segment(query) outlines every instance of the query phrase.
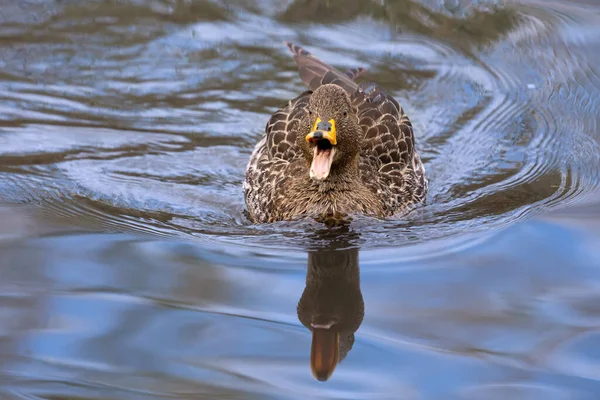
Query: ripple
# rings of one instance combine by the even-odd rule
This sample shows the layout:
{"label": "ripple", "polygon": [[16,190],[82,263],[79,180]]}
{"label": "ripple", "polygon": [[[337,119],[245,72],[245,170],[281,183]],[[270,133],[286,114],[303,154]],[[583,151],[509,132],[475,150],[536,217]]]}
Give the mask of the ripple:
{"label": "ripple", "polygon": [[[405,107],[413,122],[430,181],[428,204],[417,209],[403,221],[383,221],[358,217],[351,226],[361,234],[360,245],[367,249],[410,246],[448,240],[474,244],[475,239],[460,239],[466,230],[474,237],[499,229],[553,207],[561,207],[598,188],[600,141],[596,136],[597,94],[600,81],[595,58],[598,37],[595,21],[581,9],[556,3],[546,6],[533,2],[501,8],[494,2],[479,2],[471,7],[441,10],[430,4],[413,4],[409,11],[391,5],[352,9],[342,22],[331,24],[312,23],[309,8],[293,19],[267,7],[222,6],[219,2],[203,3],[214,17],[179,24],[191,5],[181,3],[172,9],[154,1],[147,8],[137,3],[122,8],[76,5],[57,10],[55,18],[43,24],[21,26],[30,36],[7,35],[20,40],[20,50],[4,48],[5,68],[26,59],[30,76],[6,76],[8,84],[0,93],[4,108],[0,146],[3,198],[19,202],[33,202],[46,208],[52,216],[87,229],[130,231],[191,238],[266,249],[284,243],[288,249],[301,249],[319,227],[310,223],[283,223],[272,226],[253,226],[245,219],[241,187],[246,161],[271,112],[303,88],[285,48],[276,47],[283,37],[300,43],[342,67],[362,65],[369,69],[367,78],[383,83]],[[490,27],[476,40],[459,42],[444,31],[447,23],[468,27],[472,20],[489,21]],[[116,17],[125,11],[140,14],[139,24]],[[89,39],[86,45],[72,31],[83,32],[89,22]],[[40,48],[30,39],[45,36],[47,47]],[[127,41],[115,49],[113,40],[126,34]],[[87,17],[73,26],[73,12]],[[158,15],[171,23],[153,24]]]}
{"label": "ripple", "polygon": [[462,392],[461,399],[481,399],[483,398],[491,400],[512,398],[515,399],[529,399],[540,398],[551,400],[557,400],[576,399],[580,400],[593,398],[591,394],[586,394],[581,391],[550,386],[516,383],[505,383],[507,384],[484,385],[467,389]]}

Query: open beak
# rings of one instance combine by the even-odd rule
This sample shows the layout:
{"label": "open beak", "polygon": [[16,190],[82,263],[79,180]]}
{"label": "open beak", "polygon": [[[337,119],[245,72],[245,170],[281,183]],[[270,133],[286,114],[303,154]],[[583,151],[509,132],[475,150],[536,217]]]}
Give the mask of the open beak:
{"label": "open beak", "polygon": [[319,118],[317,118],[311,132],[305,137],[306,141],[314,145],[313,156],[309,174],[312,179],[319,180],[323,180],[328,177],[335,153],[334,147],[337,143],[336,134],[335,120],[331,118],[328,122],[323,121]]}
{"label": "open beak", "polygon": [[332,375],[337,365],[339,357],[339,333],[328,329],[313,328],[310,364],[313,376],[320,381],[327,381]]}

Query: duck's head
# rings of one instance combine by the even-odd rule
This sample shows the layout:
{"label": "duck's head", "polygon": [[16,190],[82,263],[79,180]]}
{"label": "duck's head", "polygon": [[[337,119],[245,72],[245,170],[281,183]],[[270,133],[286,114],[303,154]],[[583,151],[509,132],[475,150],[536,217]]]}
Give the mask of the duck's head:
{"label": "duck's head", "polygon": [[307,130],[306,134],[297,136],[297,141],[310,165],[310,179],[321,181],[326,179],[335,172],[343,171],[345,166],[355,160],[360,150],[360,143],[362,135],[362,131],[348,95],[344,89],[334,84],[327,84],[319,87],[312,93],[308,103],[304,126]]}

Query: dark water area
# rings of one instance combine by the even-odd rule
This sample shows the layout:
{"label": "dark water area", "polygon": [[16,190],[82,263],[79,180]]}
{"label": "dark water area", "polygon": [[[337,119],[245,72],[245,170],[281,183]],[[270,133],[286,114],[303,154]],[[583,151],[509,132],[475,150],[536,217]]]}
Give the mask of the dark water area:
{"label": "dark water area", "polygon": [[[600,3],[593,1],[410,1],[406,0],[140,1],[3,0],[0,15],[0,399],[599,399],[600,389]],[[245,218],[242,184],[247,161],[271,113],[305,89],[283,41],[293,41],[338,68],[367,67],[366,79],[382,85],[401,103],[414,125],[417,145],[429,178],[428,202],[399,221],[357,218],[347,227],[330,230],[312,221],[254,225]],[[324,369],[336,368],[326,382],[317,382],[310,367],[320,349],[331,351]],[[311,334],[310,322],[318,321],[323,330]]]}

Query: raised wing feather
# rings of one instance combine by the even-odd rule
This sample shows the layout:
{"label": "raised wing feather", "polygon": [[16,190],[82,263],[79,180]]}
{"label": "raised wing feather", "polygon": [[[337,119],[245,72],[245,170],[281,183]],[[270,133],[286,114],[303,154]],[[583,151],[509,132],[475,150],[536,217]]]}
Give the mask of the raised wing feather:
{"label": "raised wing feather", "polygon": [[358,68],[353,68],[346,71],[345,70],[346,77],[347,75],[350,79],[355,80],[366,73],[368,69],[361,67],[356,67]]}
{"label": "raised wing feather", "polygon": [[292,53],[298,67],[300,77],[305,84],[313,91],[320,86],[326,84],[337,84],[350,94],[354,93],[359,86],[352,80],[363,74],[367,70],[360,68],[355,69],[345,73],[340,71],[323,62],[301,47],[285,41],[285,43]]}

